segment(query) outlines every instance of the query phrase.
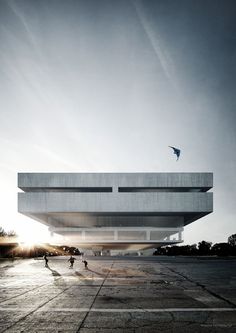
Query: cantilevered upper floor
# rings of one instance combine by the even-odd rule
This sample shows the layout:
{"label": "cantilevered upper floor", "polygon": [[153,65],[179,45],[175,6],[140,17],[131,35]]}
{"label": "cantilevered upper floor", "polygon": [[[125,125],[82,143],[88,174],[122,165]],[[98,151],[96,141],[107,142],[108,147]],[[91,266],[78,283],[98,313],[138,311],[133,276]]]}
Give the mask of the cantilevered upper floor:
{"label": "cantilevered upper floor", "polygon": [[[185,225],[202,216],[213,211],[213,197],[211,192],[207,192],[213,185],[213,173],[19,173],[18,178],[18,186],[25,193],[19,193],[18,208],[20,212],[42,221],[43,223],[75,226],[80,222],[86,221],[86,216],[93,216],[94,225],[105,226],[118,223],[120,226],[123,217],[133,225],[136,220],[139,225],[142,219],[145,225],[149,218],[151,226],[163,226],[163,218],[158,220],[152,217],[177,216],[176,223],[170,218],[170,226],[177,226],[178,217],[182,217],[182,225]],[[86,226],[90,226],[88,220]]]}
{"label": "cantilevered upper floor", "polygon": [[25,192],[99,192],[97,193],[106,192],[158,192],[205,192],[213,187],[213,173],[18,173],[18,187]]}
{"label": "cantilevered upper floor", "polygon": [[99,235],[98,228],[104,236],[106,228],[113,228],[114,235],[121,232],[128,234],[128,229],[133,232],[141,229],[151,235],[156,232],[161,235],[180,230],[186,225],[213,211],[213,194],[209,191],[213,185],[213,173],[19,173],[18,178],[18,187],[24,191],[18,194],[18,208],[19,212],[26,215],[47,225],[55,232],[62,234],[72,233],[78,235],[84,232],[83,236],[90,233]]}

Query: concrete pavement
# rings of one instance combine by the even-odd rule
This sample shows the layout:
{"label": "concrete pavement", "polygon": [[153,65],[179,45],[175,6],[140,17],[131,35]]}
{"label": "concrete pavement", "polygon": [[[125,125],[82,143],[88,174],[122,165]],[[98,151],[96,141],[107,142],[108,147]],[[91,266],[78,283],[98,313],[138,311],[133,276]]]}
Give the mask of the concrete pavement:
{"label": "concrete pavement", "polygon": [[90,269],[86,270],[78,257],[73,269],[68,268],[68,257],[49,257],[49,267],[45,269],[43,260],[30,259],[0,262],[0,272],[1,276],[0,289],[0,331],[9,333],[18,332],[61,332],[65,333],[124,332],[176,332],[236,332],[236,259],[147,257],[126,257],[88,258]]}

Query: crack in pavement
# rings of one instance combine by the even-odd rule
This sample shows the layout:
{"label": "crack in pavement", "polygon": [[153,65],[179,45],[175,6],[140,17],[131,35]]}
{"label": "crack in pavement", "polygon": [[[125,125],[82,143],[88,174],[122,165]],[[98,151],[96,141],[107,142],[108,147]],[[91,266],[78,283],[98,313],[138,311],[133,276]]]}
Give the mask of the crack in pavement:
{"label": "crack in pavement", "polygon": [[28,313],[24,316],[20,318],[20,319],[10,326],[9,326],[4,330],[0,333],[3,333],[7,331],[7,330],[12,328],[32,314],[41,308],[54,299],[58,296],[63,293],[67,290],[71,288],[71,286],[68,287],[64,289],[64,290],[60,292],[56,295],[42,304],[41,304],[37,307]]}
{"label": "crack in pavement", "polygon": [[47,283],[40,285],[29,290],[15,296],[13,296],[4,300],[2,300],[1,299],[0,304],[4,304],[3,303],[18,297],[24,295],[33,291],[36,289],[39,289],[44,286],[52,284],[50,283],[52,282],[47,282]]}
{"label": "crack in pavement", "polygon": [[227,299],[220,295],[214,292],[209,289],[204,285],[198,282],[191,279],[187,276],[182,273],[179,272],[163,264],[161,264],[172,272],[176,274],[177,274],[182,277],[186,280],[190,282],[195,284],[196,286],[200,287],[205,291],[209,293],[211,295],[225,302],[229,305],[234,308],[236,308],[236,304]]}
{"label": "crack in pavement", "polygon": [[92,303],[80,324],[76,332],[77,333],[78,333],[83,326],[86,319],[95,302],[97,297],[101,290],[105,282],[109,275],[114,264],[114,261],[113,261],[110,267],[111,268],[107,270],[107,273],[103,280],[103,281],[100,286],[96,294]]}

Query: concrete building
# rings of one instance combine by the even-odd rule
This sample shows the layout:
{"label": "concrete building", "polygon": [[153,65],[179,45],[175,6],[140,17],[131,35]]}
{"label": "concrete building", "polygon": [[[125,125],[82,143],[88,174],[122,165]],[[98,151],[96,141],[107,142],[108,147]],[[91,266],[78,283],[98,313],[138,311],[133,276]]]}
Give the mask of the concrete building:
{"label": "concrete building", "polygon": [[213,193],[209,192],[213,185],[213,173],[208,173],[18,173],[18,186],[23,192],[18,193],[18,211],[30,217],[47,225],[52,233],[57,233],[65,236],[65,241],[83,248],[102,249],[142,249],[156,247],[162,245],[175,244],[183,241],[182,233],[184,226],[212,212],[213,208]]}

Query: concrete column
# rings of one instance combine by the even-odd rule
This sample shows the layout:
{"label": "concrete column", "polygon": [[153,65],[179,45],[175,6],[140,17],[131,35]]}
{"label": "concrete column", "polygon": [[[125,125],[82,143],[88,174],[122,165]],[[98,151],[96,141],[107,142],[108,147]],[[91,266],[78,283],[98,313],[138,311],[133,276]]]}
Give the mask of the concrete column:
{"label": "concrete column", "polygon": [[179,231],[178,234],[178,240],[181,241],[182,239],[182,231]]}
{"label": "concrete column", "polygon": [[[50,228],[49,226],[48,231],[50,232],[50,236],[53,237],[54,235],[53,228]],[[49,219],[50,219],[49,222],[50,224],[51,220],[50,217]]]}

